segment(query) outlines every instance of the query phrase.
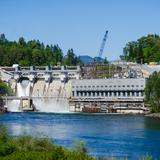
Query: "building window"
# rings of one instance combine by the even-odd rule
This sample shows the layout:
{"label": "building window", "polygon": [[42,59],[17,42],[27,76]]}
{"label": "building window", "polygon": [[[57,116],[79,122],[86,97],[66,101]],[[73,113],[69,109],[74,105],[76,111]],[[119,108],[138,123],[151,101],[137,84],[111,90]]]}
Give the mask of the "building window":
{"label": "building window", "polygon": [[78,91],[77,94],[78,98],[80,95],[80,93]]}
{"label": "building window", "polygon": [[138,97],[139,96],[139,92],[136,92],[136,96]]}

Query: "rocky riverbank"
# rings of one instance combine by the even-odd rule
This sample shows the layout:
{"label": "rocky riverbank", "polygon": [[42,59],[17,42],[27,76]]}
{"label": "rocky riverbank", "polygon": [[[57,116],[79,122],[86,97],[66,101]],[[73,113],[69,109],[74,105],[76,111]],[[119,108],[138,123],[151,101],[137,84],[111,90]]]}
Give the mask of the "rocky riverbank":
{"label": "rocky riverbank", "polygon": [[4,107],[1,107],[0,105],[0,114],[5,112],[5,111]]}
{"label": "rocky riverbank", "polygon": [[5,106],[4,102],[0,97],[0,114],[6,112],[7,110]]}
{"label": "rocky riverbank", "polygon": [[3,113],[4,113],[4,111],[2,107],[0,107],[0,114]]}

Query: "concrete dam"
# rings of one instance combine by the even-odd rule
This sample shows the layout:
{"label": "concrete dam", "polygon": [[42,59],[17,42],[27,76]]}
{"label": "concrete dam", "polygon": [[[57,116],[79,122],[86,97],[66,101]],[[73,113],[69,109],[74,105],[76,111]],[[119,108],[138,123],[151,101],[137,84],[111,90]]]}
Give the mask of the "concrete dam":
{"label": "concrete dam", "polygon": [[1,79],[11,86],[14,91],[17,95],[10,97],[3,97],[6,103],[7,110],[13,112],[28,111],[51,112],[91,112],[95,113],[99,112],[108,113],[143,113],[147,111],[144,105],[144,98],[145,78],[141,77],[123,78],[94,79],[83,79],[81,75],[81,70],[79,66],[73,67],[56,66],[48,67],[34,67],[22,67],[20,68],[6,67],[1,68],[0,73]]}
{"label": "concrete dam", "polygon": [[[33,104],[35,107],[37,111],[48,112],[68,112],[69,110],[69,106],[67,102],[67,99],[70,97],[71,93],[70,89],[71,91],[70,81],[69,81],[66,83],[56,80],[49,83],[48,83],[41,79],[37,79],[35,83],[33,83],[28,80],[24,80],[15,84],[16,92],[16,96],[20,98],[25,98],[29,97],[33,100]],[[20,100],[8,100],[8,104],[7,104],[9,112],[10,111],[20,111]]]}
{"label": "concrete dam", "polygon": [[[18,68],[13,69],[12,67],[10,68],[3,68],[3,70],[1,70],[1,78],[5,80],[11,87],[15,93],[15,96],[11,97],[6,97],[6,104],[8,111],[14,112],[23,111],[26,109],[26,111],[32,110],[34,105],[34,107],[36,111],[45,112],[69,112],[69,105],[68,100],[71,96],[71,80],[74,79],[79,79],[79,67],[73,67],[65,68],[63,66],[59,67],[55,67],[53,68],[45,67],[39,67],[35,68],[31,67],[22,68],[18,69]],[[30,101],[28,99],[32,99],[32,105],[24,101],[26,100]],[[28,104],[25,104],[21,103],[22,99],[23,101]],[[27,106],[26,108],[23,106]]]}

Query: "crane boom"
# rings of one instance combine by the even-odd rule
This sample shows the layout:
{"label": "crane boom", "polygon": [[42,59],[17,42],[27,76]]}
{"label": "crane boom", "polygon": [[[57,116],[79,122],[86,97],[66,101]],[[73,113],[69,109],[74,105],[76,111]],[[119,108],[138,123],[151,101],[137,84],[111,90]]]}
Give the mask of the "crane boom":
{"label": "crane boom", "polygon": [[98,56],[100,59],[102,56],[103,52],[106,41],[108,33],[108,31],[106,31],[104,36],[102,42]]}

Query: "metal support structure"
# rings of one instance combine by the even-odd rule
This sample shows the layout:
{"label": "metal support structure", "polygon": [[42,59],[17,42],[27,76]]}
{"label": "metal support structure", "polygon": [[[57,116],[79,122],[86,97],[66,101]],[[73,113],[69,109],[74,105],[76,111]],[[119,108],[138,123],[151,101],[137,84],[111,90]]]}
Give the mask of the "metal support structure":
{"label": "metal support structure", "polygon": [[98,56],[100,59],[102,56],[103,52],[106,41],[108,33],[108,31],[106,31],[104,36],[102,42]]}

